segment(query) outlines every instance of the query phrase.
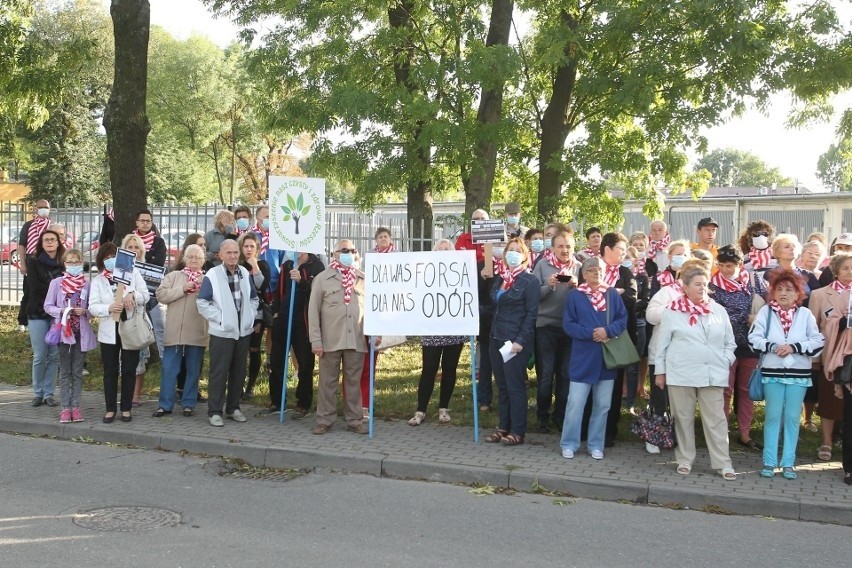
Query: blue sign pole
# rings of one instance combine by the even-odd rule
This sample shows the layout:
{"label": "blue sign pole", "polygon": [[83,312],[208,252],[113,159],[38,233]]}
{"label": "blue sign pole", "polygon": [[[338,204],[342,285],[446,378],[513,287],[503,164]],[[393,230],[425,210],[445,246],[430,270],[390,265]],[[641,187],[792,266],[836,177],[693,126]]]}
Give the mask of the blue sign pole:
{"label": "blue sign pole", "polygon": [[[286,398],[287,382],[289,370],[289,360],[292,335],[292,328],[294,304],[296,289],[296,281],[291,278],[290,299],[289,303],[287,332],[284,363],[282,390],[281,400],[279,410],[280,415],[279,419],[279,423],[283,423],[286,409]],[[298,252],[293,265],[293,269],[298,270]]]}

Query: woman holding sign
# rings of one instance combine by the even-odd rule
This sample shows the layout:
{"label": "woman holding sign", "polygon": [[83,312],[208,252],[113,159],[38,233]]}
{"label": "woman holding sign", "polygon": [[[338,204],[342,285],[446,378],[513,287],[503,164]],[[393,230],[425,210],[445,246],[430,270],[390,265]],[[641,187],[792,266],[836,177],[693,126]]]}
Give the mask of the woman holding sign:
{"label": "woman holding sign", "polygon": [[523,444],[527,426],[526,364],[533,353],[536,318],[539,304],[540,286],[538,279],[529,272],[529,251],[521,238],[511,238],[504,250],[504,261],[497,263],[497,275],[492,293],[494,305],[489,351],[498,390],[499,428],[484,441],[494,443],[499,442],[509,446]]}

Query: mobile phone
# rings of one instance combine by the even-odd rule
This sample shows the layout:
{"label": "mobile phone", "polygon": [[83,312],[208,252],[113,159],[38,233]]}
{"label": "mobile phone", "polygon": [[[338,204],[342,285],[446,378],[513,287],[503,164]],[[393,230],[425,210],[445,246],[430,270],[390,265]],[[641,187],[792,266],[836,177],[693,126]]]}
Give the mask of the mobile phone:
{"label": "mobile phone", "polygon": [[559,282],[567,283],[570,282],[574,278],[570,275],[566,275],[558,274],[557,273],[556,278]]}

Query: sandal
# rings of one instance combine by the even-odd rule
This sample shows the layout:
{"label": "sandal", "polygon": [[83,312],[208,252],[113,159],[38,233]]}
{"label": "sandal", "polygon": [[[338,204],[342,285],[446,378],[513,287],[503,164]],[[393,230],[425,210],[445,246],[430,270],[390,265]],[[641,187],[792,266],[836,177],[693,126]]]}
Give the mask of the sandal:
{"label": "sandal", "polygon": [[498,443],[502,441],[503,437],[510,433],[506,430],[502,430],[498,429],[484,439],[485,442],[490,443]]}
{"label": "sandal", "polygon": [[445,424],[450,422],[451,418],[448,412],[448,409],[444,408],[438,408],[438,423]]}
{"label": "sandal", "polygon": [[503,445],[510,446],[520,445],[524,443],[524,438],[522,435],[512,434],[510,433],[502,438],[501,442]]}
{"label": "sandal", "polygon": [[764,465],[762,470],[760,472],[760,476],[766,478],[773,478],[775,474],[775,470],[774,466]]}
{"label": "sandal", "polygon": [[797,479],[797,475],[793,467],[784,467],[783,470],[782,474],[784,478],[789,480],[793,480]]}
{"label": "sandal", "polygon": [[414,416],[408,422],[409,425],[414,426],[418,426],[424,421],[426,416],[424,412],[416,411]]}
{"label": "sandal", "polygon": [[822,445],[818,447],[818,452],[817,454],[819,459],[823,461],[831,461],[832,457],[832,447],[829,445]]}
{"label": "sandal", "polygon": [[677,467],[676,472],[680,475],[689,475],[691,471],[692,467],[691,465],[687,464],[679,464]]}
{"label": "sandal", "polygon": [[721,476],[727,481],[731,481],[736,480],[737,477],[734,469],[730,468],[723,468],[721,471]]}

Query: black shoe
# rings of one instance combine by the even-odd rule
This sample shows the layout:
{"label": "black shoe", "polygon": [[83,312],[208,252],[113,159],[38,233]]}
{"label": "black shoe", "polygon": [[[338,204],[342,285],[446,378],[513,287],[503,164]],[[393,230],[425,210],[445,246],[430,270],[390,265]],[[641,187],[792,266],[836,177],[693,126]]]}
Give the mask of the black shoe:
{"label": "black shoe", "polygon": [[51,395],[47,397],[45,397],[43,401],[45,405],[49,406],[50,407],[54,407],[58,406],[58,404]]}
{"label": "black shoe", "polygon": [[132,416],[133,415],[129,414],[126,415],[122,413],[121,418],[120,418],[122,422],[131,422],[132,420]]}
{"label": "black shoe", "polygon": [[758,443],[753,439],[749,439],[748,441],[744,441],[740,438],[738,441],[739,445],[743,446],[750,449],[754,451],[762,451],[763,449],[762,445]]}
{"label": "black shoe", "polygon": [[241,395],[241,400],[246,401],[250,400],[253,396],[253,391],[251,390],[247,390]]}
{"label": "black shoe", "polygon": [[32,399],[31,405],[34,407],[38,407],[42,405],[44,401],[43,397],[37,396]]}
{"label": "black shoe", "polygon": [[158,408],[152,415],[152,417],[158,417],[156,418],[162,417],[166,415],[171,415],[173,411],[166,411],[162,408]]}
{"label": "black shoe", "polygon": [[115,418],[115,413],[112,413],[112,416],[107,416],[105,415],[102,420],[104,424],[109,424],[113,422]]}

